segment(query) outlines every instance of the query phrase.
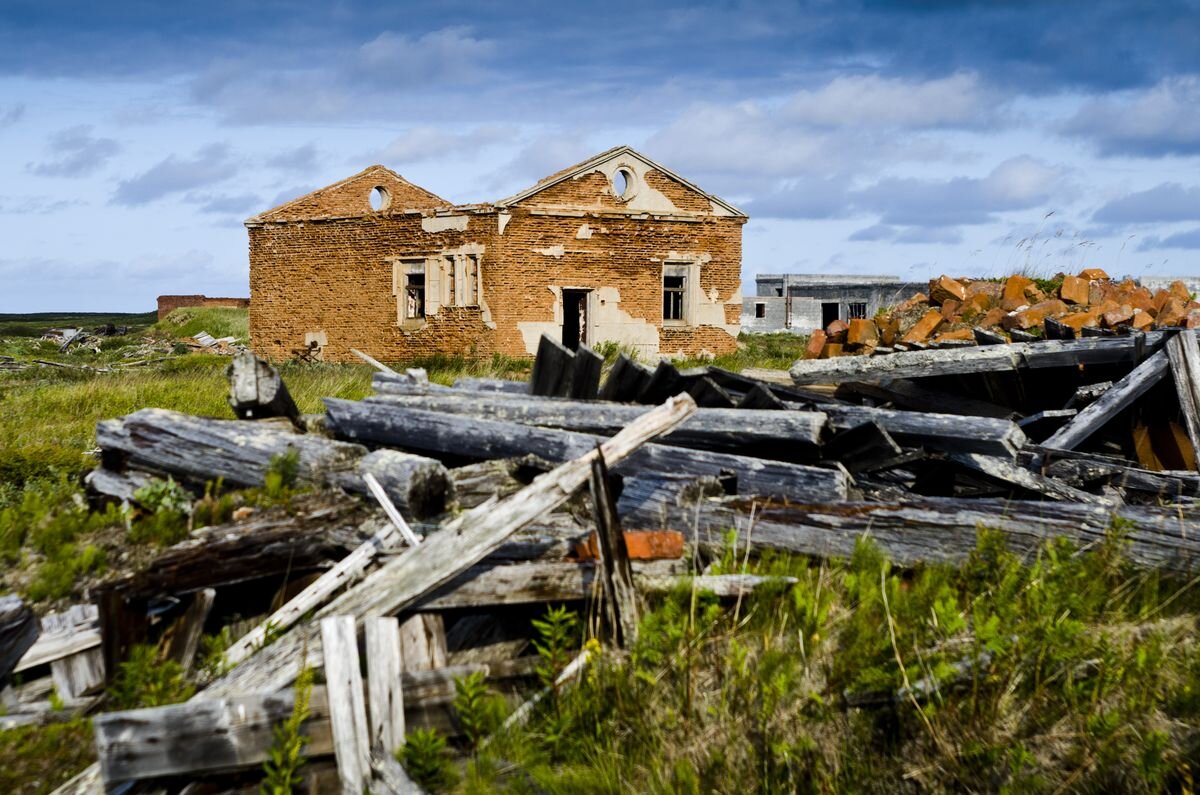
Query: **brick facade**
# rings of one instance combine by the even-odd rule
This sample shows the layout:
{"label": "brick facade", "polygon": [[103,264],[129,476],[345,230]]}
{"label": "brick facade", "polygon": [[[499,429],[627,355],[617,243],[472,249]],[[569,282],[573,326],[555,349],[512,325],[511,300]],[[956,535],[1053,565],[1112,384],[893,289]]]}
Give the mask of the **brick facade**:
{"label": "brick facade", "polygon": [[[584,314],[583,332],[589,344],[612,339],[648,355],[720,353],[735,349],[741,308],[741,228],[747,216],[624,146],[566,170],[513,197],[491,204],[454,206],[380,166],[248,220],[251,289],[250,326],[254,350],[272,359],[286,359],[312,344],[326,361],[352,361],[351,347],[388,361],[438,354],[529,356],[544,332],[560,339],[576,305]],[[664,321],[664,266],[685,277],[682,320]],[[425,318],[403,318],[414,286],[424,283]],[[386,206],[373,210],[367,199],[377,186],[386,190]],[[618,176],[628,181],[625,194],[617,196]]]}
{"label": "brick facade", "polygon": [[162,320],[173,310],[184,307],[210,307],[233,308],[248,308],[251,301],[247,298],[223,297],[209,297],[202,295],[164,295],[157,298],[157,319]]}

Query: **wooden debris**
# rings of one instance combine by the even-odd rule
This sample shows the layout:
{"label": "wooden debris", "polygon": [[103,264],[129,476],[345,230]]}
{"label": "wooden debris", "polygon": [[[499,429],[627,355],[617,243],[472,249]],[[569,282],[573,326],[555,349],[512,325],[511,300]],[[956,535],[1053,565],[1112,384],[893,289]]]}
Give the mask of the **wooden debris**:
{"label": "wooden debris", "polygon": [[1171,370],[1188,438],[1196,455],[1200,455],[1200,350],[1195,331],[1185,330],[1172,337],[1166,345]]}
{"label": "wooden debris", "polygon": [[248,350],[235,356],[227,369],[227,376],[230,382],[229,404],[239,419],[260,419],[284,416],[300,428],[300,413],[277,369]]}
{"label": "wooden debris", "polygon": [[640,614],[629,556],[614,500],[609,487],[609,476],[602,455],[593,462],[590,488],[597,528],[598,546],[601,553],[602,582],[609,619],[618,646],[629,646],[636,641]]}
{"label": "wooden debris", "polygon": [[320,624],[325,676],[333,743],[343,795],[361,795],[366,786],[370,767],[370,745],[362,680],[360,670],[355,620],[353,616],[335,616],[322,619]]}
{"label": "wooden debris", "polygon": [[1169,364],[1166,352],[1160,350],[1140,364],[1127,376],[1117,383],[1098,400],[1085,408],[1058,431],[1042,443],[1044,447],[1059,449],[1074,449],[1116,415],[1153,386],[1166,374]]}
{"label": "wooden debris", "polygon": [[19,597],[15,595],[0,596],[0,681],[4,680],[35,643],[39,634],[39,623],[32,609]]}

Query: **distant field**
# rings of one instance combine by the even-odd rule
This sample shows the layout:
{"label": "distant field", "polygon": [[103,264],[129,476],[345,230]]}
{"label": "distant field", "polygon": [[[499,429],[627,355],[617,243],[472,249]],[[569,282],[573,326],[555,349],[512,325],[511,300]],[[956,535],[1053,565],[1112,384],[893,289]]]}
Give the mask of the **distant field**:
{"label": "distant field", "polygon": [[50,328],[78,327],[91,328],[109,324],[143,328],[154,324],[157,320],[157,313],[152,311],[143,313],[54,313],[0,314],[0,337],[38,337]]}

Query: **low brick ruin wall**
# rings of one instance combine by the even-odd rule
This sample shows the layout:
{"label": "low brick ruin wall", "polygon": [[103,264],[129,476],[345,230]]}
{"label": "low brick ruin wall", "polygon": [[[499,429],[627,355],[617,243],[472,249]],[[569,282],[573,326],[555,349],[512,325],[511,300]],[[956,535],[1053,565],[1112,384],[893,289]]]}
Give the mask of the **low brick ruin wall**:
{"label": "low brick ruin wall", "polygon": [[201,307],[248,308],[250,304],[250,298],[220,297],[209,297],[202,295],[165,295],[157,297],[157,316],[159,320],[164,319],[171,311],[183,307]]}

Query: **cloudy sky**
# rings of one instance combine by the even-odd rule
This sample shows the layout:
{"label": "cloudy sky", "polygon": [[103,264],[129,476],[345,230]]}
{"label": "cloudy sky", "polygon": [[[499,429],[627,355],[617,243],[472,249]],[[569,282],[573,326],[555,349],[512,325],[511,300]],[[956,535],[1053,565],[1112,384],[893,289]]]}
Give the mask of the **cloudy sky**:
{"label": "cloudy sky", "polygon": [[0,312],[149,309],[159,293],[248,294],[245,217],[379,162],[456,203],[505,197],[555,170],[617,144],[629,144],[747,211],[743,275],[748,290],[757,271],[991,275],[1022,269],[1046,274],[1096,265],[1116,274],[1200,275],[1200,0],[1052,2],[654,2],[375,2],[3,0],[0,4]]}

